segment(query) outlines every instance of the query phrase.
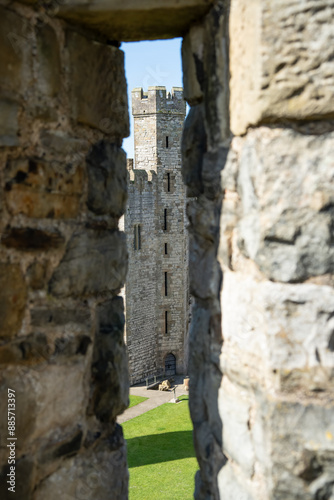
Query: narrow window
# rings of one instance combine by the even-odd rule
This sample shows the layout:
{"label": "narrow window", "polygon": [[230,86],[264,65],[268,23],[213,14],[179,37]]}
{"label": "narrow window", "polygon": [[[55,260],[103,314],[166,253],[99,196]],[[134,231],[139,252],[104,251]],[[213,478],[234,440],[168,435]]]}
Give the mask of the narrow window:
{"label": "narrow window", "polygon": [[134,225],[134,250],[137,250],[138,248],[137,233],[137,225]]}
{"label": "narrow window", "polygon": [[164,230],[167,231],[167,209],[164,209]]}
{"label": "narrow window", "polygon": [[134,225],[134,250],[140,250],[141,248],[141,230],[140,225]]}
{"label": "narrow window", "polygon": [[170,173],[167,173],[167,191],[170,192]]}
{"label": "narrow window", "polygon": [[163,273],[165,274],[165,296],[168,296],[168,274],[167,272]]}
{"label": "narrow window", "polygon": [[170,147],[169,146],[169,139],[167,135],[166,137],[166,148]]}
{"label": "narrow window", "polygon": [[165,334],[168,334],[168,311],[165,311]]}
{"label": "narrow window", "polygon": [[165,243],[165,255],[169,254],[168,253],[168,245],[169,244]]}

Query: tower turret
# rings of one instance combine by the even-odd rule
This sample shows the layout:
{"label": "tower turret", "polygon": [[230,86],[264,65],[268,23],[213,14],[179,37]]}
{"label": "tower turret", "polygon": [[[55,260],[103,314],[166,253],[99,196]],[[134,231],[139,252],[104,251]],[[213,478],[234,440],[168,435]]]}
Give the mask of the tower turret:
{"label": "tower turret", "polygon": [[135,163],[136,170],[142,168],[156,171],[159,166],[163,166],[167,155],[170,159],[173,155],[173,161],[180,164],[180,143],[183,123],[185,118],[186,110],[186,104],[183,98],[183,89],[178,87],[173,87],[170,93],[166,93],[166,88],[162,86],[149,87],[147,92],[144,92],[142,88],[135,88],[132,92],[132,111],[134,119]]}

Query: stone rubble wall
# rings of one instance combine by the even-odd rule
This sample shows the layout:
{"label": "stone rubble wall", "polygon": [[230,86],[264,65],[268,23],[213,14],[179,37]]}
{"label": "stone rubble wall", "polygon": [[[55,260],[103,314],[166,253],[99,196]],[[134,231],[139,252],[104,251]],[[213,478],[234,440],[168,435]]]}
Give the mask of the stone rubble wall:
{"label": "stone rubble wall", "polygon": [[[127,197],[126,174],[126,157],[120,146],[129,129],[123,54],[116,46],[107,45],[92,33],[66,24],[40,10],[34,11],[29,7],[17,4],[0,8],[0,314],[0,437],[1,497],[24,500],[110,498],[110,491],[114,491],[113,498],[126,499],[128,478],[125,443],[115,417],[128,405],[128,377],[127,356],[123,339],[124,314],[122,299],[116,295],[124,283],[127,269],[127,255],[124,234],[118,230],[118,220],[124,211]],[[8,470],[7,389],[16,390],[16,493],[9,492],[6,483]]]}

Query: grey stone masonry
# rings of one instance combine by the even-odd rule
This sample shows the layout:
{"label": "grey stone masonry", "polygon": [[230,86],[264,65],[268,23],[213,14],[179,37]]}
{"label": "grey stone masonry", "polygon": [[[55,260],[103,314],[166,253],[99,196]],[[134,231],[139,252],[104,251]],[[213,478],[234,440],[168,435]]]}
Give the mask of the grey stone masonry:
{"label": "grey stone masonry", "polygon": [[125,231],[127,235],[129,258],[129,268],[126,284],[126,342],[128,346],[131,382],[135,382],[143,379],[147,376],[165,373],[165,359],[168,354],[173,354],[176,360],[176,373],[185,373],[187,364],[186,355],[188,312],[188,248],[185,215],[185,189],[182,182],[181,171],[180,144],[183,124],[186,109],[182,89],[174,88],[167,95],[165,87],[149,87],[146,93],[140,88],[132,90],[132,106],[134,118],[135,146],[135,170],[132,169],[132,162],[128,161],[129,186],[128,191],[128,204],[125,217]]}

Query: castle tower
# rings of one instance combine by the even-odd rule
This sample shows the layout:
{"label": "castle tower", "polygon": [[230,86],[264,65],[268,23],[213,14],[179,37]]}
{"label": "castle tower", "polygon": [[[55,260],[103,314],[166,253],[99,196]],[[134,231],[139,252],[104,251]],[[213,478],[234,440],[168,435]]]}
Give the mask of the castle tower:
{"label": "castle tower", "polygon": [[128,204],[125,219],[125,231],[127,235],[129,256],[129,267],[126,285],[126,341],[128,346],[131,381],[136,382],[148,376],[158,374],[171,375],[175,373],[185,373],[187,368],[188,300],[188,242],[185,212],[185,191],[182,180],[180,147],[183,123],[185,118],[186,109],[182,88],[174,88],[167,96],[165,87],[149,87],[146,94],[141,88],[132,90],[132,110],[134,118],[135,170],[128,161],[129,181]]}

